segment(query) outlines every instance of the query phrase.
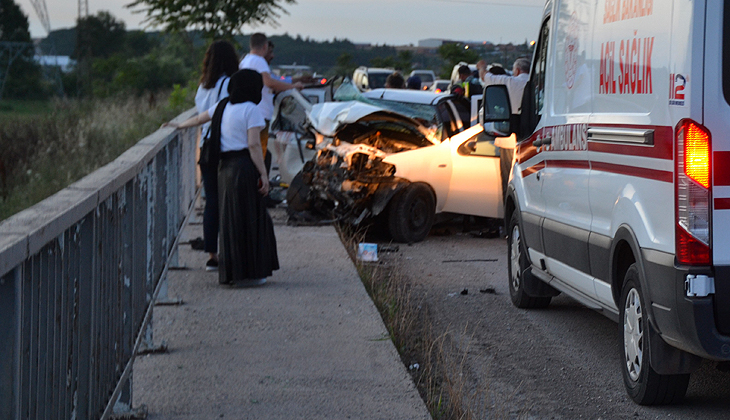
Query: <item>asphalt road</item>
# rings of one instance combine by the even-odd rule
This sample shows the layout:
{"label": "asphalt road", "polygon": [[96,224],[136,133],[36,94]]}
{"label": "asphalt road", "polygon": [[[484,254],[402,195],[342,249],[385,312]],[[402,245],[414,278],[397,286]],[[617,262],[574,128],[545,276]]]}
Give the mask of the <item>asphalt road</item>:
{"label": "asphalt road", "polygon": [[727,419],[730,415],[730,374],[720,372],[708,361],[692,377],[684,404],[679,406],[643,407],[637,405],[625,394],[620,368],[620,340],[618,324],[563,295],[556,297],[546,310],[525,310],[514,307],[509,299],[505,239],[484,239],[462,232],[458,223],[434,229],[429,237],[421,243],[399,246],[398,252],[380,255],[384,263],[397,266],[413,286],[416,300],[428,306],[436,335],[445,335],[451,345],[452,376],[462,380],[464,401],[475,418],[636,419],[670,418],[691,419]]}

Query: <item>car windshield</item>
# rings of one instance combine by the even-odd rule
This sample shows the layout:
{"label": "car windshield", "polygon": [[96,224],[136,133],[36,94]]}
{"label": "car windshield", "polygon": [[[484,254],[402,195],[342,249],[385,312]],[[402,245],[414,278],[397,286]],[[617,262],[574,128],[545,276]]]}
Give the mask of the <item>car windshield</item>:
{"label": "car windshield", "polygon": [[377,106],[381,108],[395,112],[420,121],[424,126],[435,126],[439,124],[436,107],[434,105],[413,103],[408,103],[382,99],[362,98],[360,100]]}
{"label": "car windshield", "polygon": [[386,80],[390,73],[368,73],[368,87],[371,89],[381,88],[385,87]]}
{"label": "car windshield", "polygon": [[438,105],[433,105],[401,102],[389,100],[367,98],[351,83],[342,83],[339,88],[334,92],[334,101],[357,101],[376,106],[383,109],[403,115],[418,121],[425,127],[430,128],[434,133],[434,138],[442,139],[443,124],[439,114]]}
{"label": "car windshield", "polygon": [[420,78],[422,82],[426,83],[427,82],[433,82],[434,80],[433,75],[429,73],[416,73],[414,74]]}

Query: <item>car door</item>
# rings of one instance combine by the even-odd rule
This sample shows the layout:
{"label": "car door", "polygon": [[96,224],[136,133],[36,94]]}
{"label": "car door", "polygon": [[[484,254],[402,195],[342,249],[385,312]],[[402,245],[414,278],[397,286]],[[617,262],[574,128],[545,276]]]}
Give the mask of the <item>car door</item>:
{"label": "car door", "polygon": [[484,133],[481,125],[477,125],[454,136],[448,140],[450,146],[451,160],[451,174],[448,191],[443,211],[478,216],[497,218],[503,218],[503,211],[500,170],[499,149],[494,146],[494,140],[487,137]]}

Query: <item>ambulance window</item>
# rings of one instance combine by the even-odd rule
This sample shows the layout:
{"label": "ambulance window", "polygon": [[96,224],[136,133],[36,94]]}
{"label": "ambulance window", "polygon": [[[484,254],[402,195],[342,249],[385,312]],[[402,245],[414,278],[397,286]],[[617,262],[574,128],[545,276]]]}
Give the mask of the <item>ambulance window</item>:
{"label": "ambulance window", "polygon": [[534,81],[533,94],[533,108],[536,115],[540,116],[543,112],[545,90],[546,70],[548,46],[549,26],[549,20],[545,20],[541,31],[535,63],[533,63],[533,71],[532,80]]}
{"label": "ambulance window", "polygon": [[726,101],[730,104],[730,7],[726,4],[724,8],[723,35],[723,69],[722,73],[723,85],[723,89]]}
{"label": "ambulance window", "polygon": [[530,76],[530,80],[525,89],[522,99],[520,124],[517,135],[519,139],[529,137],[537,126],[541,118],[545,97],[545,88],[548,46],[549,26],[549,19],[546,19],[542,26],[537,45],[537,49]]}

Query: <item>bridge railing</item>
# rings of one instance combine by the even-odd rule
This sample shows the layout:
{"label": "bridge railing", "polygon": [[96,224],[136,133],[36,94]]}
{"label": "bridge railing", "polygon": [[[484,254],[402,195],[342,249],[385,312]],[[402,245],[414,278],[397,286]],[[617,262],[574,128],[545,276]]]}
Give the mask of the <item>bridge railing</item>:
{"label": "bridge railing", "polygon": [[[167,271],[168,264],[175,259],[180,230],[195,201],[195,129],[176,131],[163,129],[143,139],[111,163],[38,204],[0,223],[0,419],[106,419],[116,406],[131,406],[131,367],[136,353],[145,338],[149,339],[152,308]],[[191,109],[177,118],[184,119],[194,114]]]}

